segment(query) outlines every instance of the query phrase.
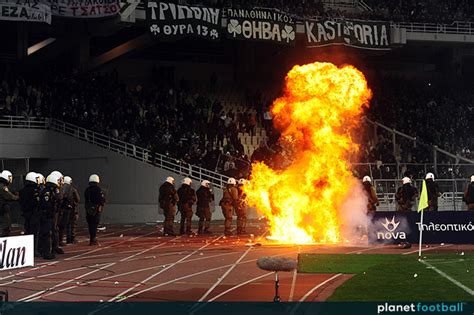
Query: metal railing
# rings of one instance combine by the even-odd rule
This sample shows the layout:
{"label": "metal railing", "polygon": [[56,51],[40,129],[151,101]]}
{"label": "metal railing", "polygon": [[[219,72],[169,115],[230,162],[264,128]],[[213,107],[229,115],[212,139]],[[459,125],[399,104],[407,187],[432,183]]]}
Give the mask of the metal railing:
{"label": "metal railing", "polygon": [[[184,176],[188,176],[198,181],[209,180],[215,187],[224,188],[229,177],[216,172],[183,162],[179,160],[162,154],[156,153],[142,147],[119,140],[106,135],[95,132],[82,127],[55,119],[31,117],[9,116],[0,116],[0,128],[13,128],[46,129],[65,134],[109,150],[141,161]],[[445,197],[458,201],[468,180],[466,179],[441,179],[437,180]],[[373,179],[381,198],[389,202],[393,202],[394,198],[390,197],[396,192],[401,182],[396,179]],[[384,166],[390,165],[397,166],[413,166],[422,167],[425,174],[431,164],[414,164],[400,163],[398,164],[384,164]],[[374,163],[360,163],[352,165],[355,167],[368,166],[370,169],[379,167]],[[448,165],[438,165],[449,167],[472,167],[474,164],[450,164]],[[421,186],[420,181],[415,181],[415,185]]]}
{"label": "metal railing", "polygon": [[[438,207],[439,211],[457,211],[466,210],[466,205],[463,200],[464,191],[471,180],[467,179],[437,179],[436,181],[440,189],[441,195],[438,199]],[[379,180],[373,180],[374,184],[380,204],[377,210],[380,211],[395,211],[397,207],[397,203],[395,197],[396,192],[401,185],[401,181],[394,179],[383,179]],[[422,184],[422,179],[418,180],[414,180],[413,183],[420,193]],[[418,201],[414,204],[417,205]]]}
{"label": "metal railing", "polygon": [[474,35],[474,22],[467,22],[457,21],[450,24],[428,23],[421,23],[399,22],[391,22],[391,27],[404,28],[408,32],[428,33],[443,34],[455,34]]}
{"label": "metal railing", "polygon": [[[452,165],[458,165],[461,161],[467,164],[474,165],[474,160],[463,157],[458,154],[454,154],[438,147],[439,146],[433,145],[428,145],[423,143],[415,137],[413,137],[397,130],[386,126],[378,122],[372,120],[364,116],[365,121],[373,125],[375,129],[374,129],[377,134],[377,128],[380,128],[390,133],[392,138],[393,154],[395,156],[397,156],[397,136],[407,139],[413,143],[413,147],[420,146],[431,151],[433,155],[433,168],[437,173],[439,162],[438,164],[438,159],[440,153],[447,157],[455,160],[457,162]],[[399,172],[400,168],[400,164],[408,165],[397,160],[397,177],[400,178],[402,174]]]}
{"label": "metal railing", "polygon": [[225,187],[228,177],[224,175],[193,165],[189,164],[168,156],[162,154],[156,153],[142,147],[119,140],[103,134],[92,131],[82,127],[55,119],[31,117],[9,116],[2,116],[0,119],[0,128],[9,128],[46,129],[65,134],[109,150],[138,160],[161,168],[199,181],[208,180],[216,187],[221,188]]}

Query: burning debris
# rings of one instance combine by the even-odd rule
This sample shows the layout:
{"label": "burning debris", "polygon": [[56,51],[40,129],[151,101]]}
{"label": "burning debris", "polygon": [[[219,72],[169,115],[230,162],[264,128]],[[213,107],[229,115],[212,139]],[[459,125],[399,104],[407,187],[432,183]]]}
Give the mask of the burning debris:
{"label": "burning debris", "polygon": [[280,145],[286,149],[292,163],[282,170],[275,170],[262,163],[253,164],[250,184],[245,187],[245,191],[249,205],[256,207],[258,211],[268,219],[271,238],[282,243],[336,243],[342,241],[341,228],[345,220],[340,211],[354,187],[358,184],[350,170],[349,158],[357,152],[358,147],[352,140],[351,133],[357,130],[363,110],[371,98],[371,93],[363,74],[352,66],[335,67],[332,63],[315,63],[300,66],[296,66],[287,74],[284,95],[274,101],[272,108],[275,125],[281,132]]}

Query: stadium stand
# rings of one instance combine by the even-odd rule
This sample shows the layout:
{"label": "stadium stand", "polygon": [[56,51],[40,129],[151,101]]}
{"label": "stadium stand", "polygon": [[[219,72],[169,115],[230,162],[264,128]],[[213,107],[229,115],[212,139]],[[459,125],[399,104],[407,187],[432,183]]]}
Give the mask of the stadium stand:
{"label": "stadium stand", "polygon": [[[27,80],[15,75],[3,75],[0,91],[0,115],[50,117],[76,124],[119,140],[146,148],[153,152],[164,154],[190,164],[217,171],[229,176],[248,177],[250,161],[264,160],[278,167],[282,160],[280,149],[275,144],[279,134],[272,127],[267,111],[272,99],[271,93],[266,94],[259,91],[242,92],[234,89],[219,88],[217,92],[191,90],[185,81],[177,87],[160,79],[145,84],[129,85],[119,81],[117,73],[80,75],[74,72],[68,74],[53,75]],[[374,85],[374,96],[371,107],[366,114],[370,118],[416,138],[420,145],[401,137],[394,148],[391,134],[380,128],[375,133],[370,133],[362,140],[361,161],[371,164],[373,178],[395,178],[407,174],[420,179],[434,161],[430,145],[437,145],[455,154],[471,159],[474,151],[473,131],[471,122],[474,118],[474,96],[470,90],[443,88],[442,83],[421,84],[407,79],[384,78],[385,85]],[[439,164],[448,165],[437,170],[439,178],[466,177],[463,167],[447,166],[456,162],[451,159],[440,159]],[[360,174],[370,171],[365,167],[358,167]],[[92,81],[98,84],[87,84]]]}

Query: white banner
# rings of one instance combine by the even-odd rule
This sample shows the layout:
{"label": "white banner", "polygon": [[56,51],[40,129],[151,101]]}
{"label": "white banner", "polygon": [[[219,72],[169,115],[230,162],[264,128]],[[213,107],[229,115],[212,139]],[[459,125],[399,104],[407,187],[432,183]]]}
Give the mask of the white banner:
{"label": "white banner", "polygon": [[110,16],[117,14],[120,10],[119,0],[50,0],[52,14],[55,16],[71,17],[80,18],[95,18]]}
{"label": "white banner", "polygon": [[22,236],[16,236],[0,238],[0,271],[5,270],[20,268],[30,266],[34,266],[34,235],[24,235]]}
{"label": "white banner", "polygon": [[51,10],[50,5],[38,0],[0,0],[0,20],[24,21],[31,22],[45,22],[51,25]]}

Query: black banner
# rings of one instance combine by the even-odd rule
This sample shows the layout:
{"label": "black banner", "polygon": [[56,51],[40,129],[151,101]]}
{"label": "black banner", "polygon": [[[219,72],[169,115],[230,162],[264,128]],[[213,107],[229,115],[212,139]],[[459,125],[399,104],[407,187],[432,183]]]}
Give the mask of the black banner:
{"label": "black banner", "polygon": [[271,9],[237,9],[229,8],[226,9],[227,17],[227,30],[228,36],[237,39],[264,41],[269,41],[282,44],[293,45],[296,39],[296,24],[294,18],[286,13]]}
{"label": "black banner", "polygon": [[474,211],[453,211],[431,212],[426,211],[424,214],[423,225],[420,224],[420,213],[414,212],[376,212],[369,226],[369,243],[376,243],[396,244],[402,242],[418,243],[419,239],[419,229],[423,228],[423,244],[430,244],[448,243],[463,244],[474,244]]}
{"label": "black banner", "polygon": [[196,7],[185,5],[178,5],[173,3],[154,1],[147,1],[146,6],[146,18],[149,25],[150,34],[158,38],[178,38],[188,36],[199,37],[214,40],[218,40],[220,36],[219,31],[221,28],[221,14],[220,9],[207,7]]}
{"label": "black banner", "polygon": [[390,48],[390,24],[386,22],[351,20],[328,20],[305,21],[305,30],[307,39],[307,47],[318,47],[328,45],[343,45],[367,49],[385,50]]}

